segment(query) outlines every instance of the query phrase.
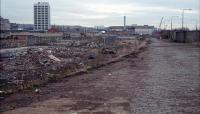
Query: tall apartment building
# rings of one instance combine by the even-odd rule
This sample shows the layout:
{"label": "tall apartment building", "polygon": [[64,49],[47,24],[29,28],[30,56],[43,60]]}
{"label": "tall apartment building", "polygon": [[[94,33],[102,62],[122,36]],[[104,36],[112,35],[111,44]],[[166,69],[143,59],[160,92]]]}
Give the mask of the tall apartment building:
{"label": "tall apartment building", "polygon": [[37,2],[39,3],[35,3],[34,6],[34,30],[48,30],[50,27],[50,6],[48,2]]}

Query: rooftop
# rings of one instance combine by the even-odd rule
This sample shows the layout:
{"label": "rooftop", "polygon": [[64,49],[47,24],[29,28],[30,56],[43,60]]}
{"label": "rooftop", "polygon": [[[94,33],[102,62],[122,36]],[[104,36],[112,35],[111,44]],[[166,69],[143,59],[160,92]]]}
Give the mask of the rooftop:
{"label": "rooftop", "polygon": [[34,6],[37,5],[37,6],[40,5],[38,6],[48,5],[49,7],[49,3],[47,2],[37,2],[39,3],[35,3]]}

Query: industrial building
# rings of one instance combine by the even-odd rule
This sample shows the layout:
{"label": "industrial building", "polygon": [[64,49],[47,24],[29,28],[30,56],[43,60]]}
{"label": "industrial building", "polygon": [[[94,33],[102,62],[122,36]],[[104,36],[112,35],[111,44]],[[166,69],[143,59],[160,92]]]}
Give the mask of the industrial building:
{"label": "industrial building", "polygon": [[146,35],[153,35],[151,34],[155,31],[155,27],[154,26],[142,25],[134,25],[130,26],[111,26],[109,27],[109,31],[113,33],[114,32],[118,32],[116,33],[123,32],[127,32],[131,34]]}
{"label": "industrial building", "polygon": [[140,26],[137,25],[132,27],[136,28],[135,29],[135,34],[144,35],[153,35],[151,34],[155,31],[155,27],[154,26],[150,26],[146,25]]}

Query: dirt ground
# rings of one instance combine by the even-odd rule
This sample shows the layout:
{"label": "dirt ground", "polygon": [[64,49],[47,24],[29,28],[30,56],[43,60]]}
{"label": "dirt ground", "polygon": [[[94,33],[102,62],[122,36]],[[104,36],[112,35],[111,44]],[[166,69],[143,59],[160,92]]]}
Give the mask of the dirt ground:
{"label": "dirt ground", "polygon": [[199,114],[200,112],[200,58],[200,48],[199,48],[185,44],[172,43],[162,40],[152,39],[152,42],[145,51],[136,56],[137,55],[132,55],[125,57],[120,61],[98,69],[88,72],[88,73],[66,78],[56,82],[48,84],[39,88],[39,93],[37,93],[33,90],[26,90],[9,96],[5,99],[1,101],[1,108],[2,114],[76,114],[152,114]]}

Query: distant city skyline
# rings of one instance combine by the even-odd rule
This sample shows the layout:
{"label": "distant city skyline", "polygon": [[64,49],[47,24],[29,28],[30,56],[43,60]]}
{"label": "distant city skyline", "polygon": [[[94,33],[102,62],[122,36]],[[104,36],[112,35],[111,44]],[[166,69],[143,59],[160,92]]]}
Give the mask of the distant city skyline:
{"label": "distant city skyline", "polygon": [[182,9],[191,7],[192,11],[185,11],[185,27],[188,27],[193,30],[196,26],[196,22],[199,26],[200,19],[199,21],[199,10],[200,5],[199,0],[169,0],[165,1],[161,0],[152,0],[154,1],[146,0],[136,0],[138,1],[129,0],[97,0],[45,0],[1,0],[1,16],[4,18],[7,18],[12,22],[28,24],[33,24],[33,4],[39,2],[49,2],[51,9],[51,25],[74,25],[89,26],[102,25],[106,26],[119,25],[123,25],[123,16],[125,15],[127,19],[127,25],[137,24],[142,25],[153,25],[156,27],[158,27],[161,18],[165,16],[164,22],[167,26],[165,27],[169,28],[171,16],[179,16],[178,18],[174,18],[174,28],[181,28],[181,17]]}

